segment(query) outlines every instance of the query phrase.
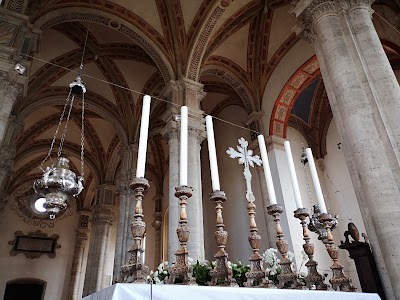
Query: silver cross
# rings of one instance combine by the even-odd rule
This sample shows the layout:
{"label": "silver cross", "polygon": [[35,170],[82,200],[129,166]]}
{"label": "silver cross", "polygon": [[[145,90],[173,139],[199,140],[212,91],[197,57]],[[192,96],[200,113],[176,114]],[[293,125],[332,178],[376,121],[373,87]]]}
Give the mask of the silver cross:
{"label": "silver cross", "polygon": [[254,202],[255,198],[253,192],[252,193],[251,180],[252,177],[249,166],[254,167],[254,163],[261,167],[262,161],[258,155],[253,155],[253,151],[248,149],[248,142],[242,137],[238,140],[239,144],[237,146],[238,152],[231,147],[225,152],[232,158],[239,158],[239,164],[244,164],[244,170],[243,174],[245,178],[246,182],[247,191],[246,192],[246,198],[248,202]]}

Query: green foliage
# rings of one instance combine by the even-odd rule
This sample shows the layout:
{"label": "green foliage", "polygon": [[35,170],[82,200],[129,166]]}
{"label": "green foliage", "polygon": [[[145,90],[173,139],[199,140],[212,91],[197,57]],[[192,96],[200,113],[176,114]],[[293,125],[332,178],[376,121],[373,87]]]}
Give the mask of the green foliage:
{"label": "green foliage", "polygon": [[205,286],[209,284],[207,283],[212,280],[210,273],[211,269],[212,269],[209,265],[205,263],[201,263],[198,261],[197,260],[196,264],[192,265],[193,269],[193,275],[196,279],[196,283],[201,286]]}
{"label": "green foliage", "polygon": [[236,263],[231,264],[232,269],[233,273],[233,277],[236,281],[239,286],[243,288],[244,284],[247,280],[246,276],[244,275],[250,270],[250,266],[246,265],[245,265],[240,261],[236,261]]}

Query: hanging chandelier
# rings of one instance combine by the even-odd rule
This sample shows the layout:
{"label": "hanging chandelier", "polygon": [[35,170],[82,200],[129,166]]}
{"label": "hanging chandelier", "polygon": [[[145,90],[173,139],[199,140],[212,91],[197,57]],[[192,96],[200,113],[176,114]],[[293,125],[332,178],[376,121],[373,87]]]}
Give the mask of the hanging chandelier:
{"label": "hanging chandelier", "polygon": [[[80,75],[83,67],[82,63],[77,78],[69,84],[69,93],[66,99],[63,110],[60,117],[59,122],[46,157],[43,160],[39,166],[43,173],[41,178],[34,181],[33,187],[36,193],[41,197],[45,199],[43,206],[50,219],[54,219],[60,211],[66,210],[69,199],[76,197],[82,192],[84,179],[84,108],[85,106],[84,97],[86,90],[85,84],[81,79]],[[62,155],[62,150],[73,105],[76,96],[81,96],[82,101],[81,122],[81,149],[80,153],[81,173],[79,176],[70,170],[69,164],[70,160]],[[60,128],[67,111],[66,121],[63,130],[58,148],[56,162],[50,157]],[[44,163],[49,160],[53,163],[44,170],[43,167]]]}

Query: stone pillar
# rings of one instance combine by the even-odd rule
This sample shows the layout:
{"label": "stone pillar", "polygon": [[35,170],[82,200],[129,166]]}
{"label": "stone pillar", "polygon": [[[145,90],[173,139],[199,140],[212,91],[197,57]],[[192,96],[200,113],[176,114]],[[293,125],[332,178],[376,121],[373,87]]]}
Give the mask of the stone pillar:
{"label": "stone pillar", "polygon": [[113,278],[115,280],[119,278],[121,266],[128,262],[129,257],[128,250],[133,241],[133,237],[130,228],[130,224],[133,220],[134,210],[135,204],[134,193],[130,187],[130,183],[135,175],[137,156],[137,146],[132,144],[125,149],[122,162],[121,174],[118,179],[119,185],[118,193],[119,203],[119,210],[117,227],[117,236],[115,252]]}
{"label": "stone pillar", "polygon": [[6,205],[7,193],[7,183],[9,179],[12,174],[13,163],[16,149],[16,142],[18,134],[22,131],[23,123],[19,120],[13,115],[11,115],[5,136],[3,141],[0,147],[0,211],[2,211]]}
{"label": "stone pillar", "polygon": [[151,225],[155,228],[155,232],[154,251],[154,265],[155,267],[159,265],[162,261],[162,215],[161,204],[163,195],[156,195],[154,199],[155,203],[155,212],[153,216],[154,220]]}
{"label": "stone pillar", "polygon": [[171,264],[175,259],[175,253],[178,249],[179,243],[176,232],[176,229],[178,225],[179,217],[179,202],[175,195],[175,189],[179,184],[179,131],[177,127],[176,121],[170,120],[166,127],[164,128],[164,132],[163,137],[167,140],[169,147],[169,188],[168,199],[169,211],[168,234],[168,260]]}
{"label": "stone pillar", "polygon": [[8,77],[7,73],[3,72],[0,72],[0,132],[0,144],[2,143],[5,137],[10,115],[18,96],[22,94],[23,90],[23,85],[16,82]]}
{"label": "stone pillar", "polygon": [[89,224],[90,224],[91,212],[85,211],[81,211],[79,221],[76,237],[74,255],[71,271],[71,282],[69,298],[71,300],[77,300],[82,299],[84,281],[86,272],[87,246],[88,235],[90,231]]}
{"label": "stone pillar", "polygon": [[[188,185],[193,188],[193,196],[189,199],[187,208],[188,218],[188,226],[190,230],[190,235],[188,246],[189,256],[195,259],[204,260],[204,236],[203,225],[202,202],[201,168],[200,159],[200,146],[202,141],[205,137],[205,133],[202,114],[203,113],[200,109],[200,101],[205,95],[202,84],[185,78],[182,78],[175,82],[171,82],[163,93],[172,102],[179,106],[186,105],[189,109],[188,157]],[[175,106],[171,105],[163,118],[167,125],[163,131],[163,136],[168,140],[169,148],[169,223],[168,258],[170,262],[175,261],[175,254],[179,245],[176,233],[179,217],[179,201],[174,195],[175,189],[179,184],[179,125],[174,116],[180,114],[179,109]]]}
{"label": "stone pillar", "polygon": [[370,0],[312,1],[300,0],[291,11],[303,22],[295,30],[309,39],[315,48],[335,120],[344,143],[342,145],[348,160],[349,169],[355,188],[362,190],[356,191],[364,219],[388,299],[400,298],[400,243],[398,238],[400,234],[399,145],[399,127],[400,89],[381,46],[370,17],[371,13]]}
{"label": "stone pillar", "polygon": [[108,270],[110,262],[114,260],[113,253],[111,256],[110,246],[111,228],[113,224],[114,216],[114,205],[113,201],[114,195],[114,187],[110,185],[101,185],[98,190],[98,203],[94,211],[93,220],[93,227],[90,244],[90,252],[87,269],[87,275],[85,279],[84,295],[87,295],[103,289],[111,285],[112,277],[112,270]]}

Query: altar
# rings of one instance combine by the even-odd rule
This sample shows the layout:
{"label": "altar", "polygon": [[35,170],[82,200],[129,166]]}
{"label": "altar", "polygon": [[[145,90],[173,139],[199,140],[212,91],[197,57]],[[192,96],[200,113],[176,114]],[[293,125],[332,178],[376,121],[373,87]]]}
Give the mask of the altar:
{"label": "altar", "polygon": [[242,288],[222,287],[200,286],[169,285],[163,284],[152,285],[147,284],[119,283],[82,299],[87,300],[178,300],[182,299],[199,300],[215,299],[220,300],[226,299],[231,300],[279,300],[283,299],[288,300],[308,300],[313,299],[336,300],[379,300],[380,298],[377,294],[365,293],[336,292],[332,291],[298,290],[255,288]]}

